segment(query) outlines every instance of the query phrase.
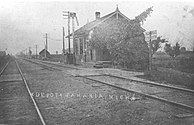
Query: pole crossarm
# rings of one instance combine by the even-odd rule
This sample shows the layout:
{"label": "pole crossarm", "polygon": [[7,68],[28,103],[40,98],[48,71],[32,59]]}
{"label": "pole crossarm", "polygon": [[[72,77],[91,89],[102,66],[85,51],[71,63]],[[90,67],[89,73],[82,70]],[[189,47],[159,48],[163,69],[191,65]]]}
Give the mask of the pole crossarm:
{"label": "pole crossarm", "polygon": [[70,42],[70,21],[72,18],[72,29],[73,43],[73,54],[72,52],[73,56],[73,64],[77,63],[76,62],[75,53],[75,47],[74,32],[75,30],[74,19],[76,19],[76,22],[79,27],[79,25],[78,20],[75,12],[65,11],[63,11],[63,17],[66,17],[63,19],[68,19],[68,39],[69,49],[69,53],[71,53]]}

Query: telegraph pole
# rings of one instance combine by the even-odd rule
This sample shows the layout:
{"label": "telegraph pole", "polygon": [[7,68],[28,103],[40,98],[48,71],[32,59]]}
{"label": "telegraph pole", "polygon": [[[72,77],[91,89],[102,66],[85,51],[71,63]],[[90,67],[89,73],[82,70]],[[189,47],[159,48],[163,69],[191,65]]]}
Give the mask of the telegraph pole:
{"label": "telegraph pole", "polygon": [[65,54],[65,43],[64,38],[65,34],[64,27],[63,28],[63,54]]}
{"label": "telegraph pole", "polygon": [[68,13],[68,15],[62,15],[64,16],[68,16],[67,20],[68,18],[68,35],[69,49],[69,53],[71,53],[70,46],[70,18],[72,18],[72,29],[73,43],[73,54],[72,52],[73,56],[73,64],[76,64],[75,51],[75,45],[74,41],[75,43],[74,37],[74,33],[75,27],[74,22],[74,18],[76,18],[77,24],[78,25],[79,25],[78,22],[78,20],[75,12],[71,12],[67,11],[69,12],[65,12],[63,13]]}
{"label": "telegraph pole", "polygon": [[70,12],[68,11],[63,11],[63,13],[67,13],[62,15],[68,18],[63,18],[68,20],[67,28],[68,26],[68,43],[69,51],[69,55],[71,53],[70,42]]}
{"label": "telegraph pole", "polygon": [[31,47],[29,47],[29,54],[30,56]]}
{"label": "telegraph pole", "polygon": [[31,47],[29,47],[29,58],[31,58],[31,53],[32,55],[31,51]]}
{"label": "telegraph pole", "polygon": [[70,42],[70,12],[68,10],[68,38],[69,50],[69,55],[71,53]]}
{"label": "telegraph pole", "polygon": [[27,48],[25,49],[26,51],[26,57],[27,55]]}
{"label": "telegraph pole", "polygon": [[36,47],[36,60],[37,58],[37,45],[35,45]]}
{"label": "telegraph pole", "polygon": [[75,65],[76,64],[75,53],[75,45],[74,32],[75,27],[74,24],[74,19],[75,13],[72,13],[72,30],[73,44],[73,64]]}
{"label": "telegraph pole", "polygon": [[151,53],[152,55],[151,44],[152,37],[151,39],[152,34],[150,30],[149,35],[150,35],[149,48],[149,71],[153,70],[152,69],[152,60]]}
{"label": "telegraph pole", "polygon": [[151,71],[152,69],[152,47],[151,49],[152,44],[151,41],[157,39],[157,30],[152,30],[154,31],[145,32],[145,38],[147,38],[148,45],[149,51],[149,66],[148,70]]}
{"label": "telegraph pole", "polygon": [[75,45],[75,38],[74,33],[75,27],[74,20],[76,17],[77,25],[79,25],[78,22],[78,20],[75,12],[71,12],[70,15],[71,18],[72,16],[72,30],[73,44],[73,62],[74,66],[76,63],[76,59],[75,54],[76,50]]}
{"label": "telegraph pole", "polygon": [[47,56],[46,52],[47,50],[47,46],[48,48],[47,43],[47,32],[46,35],[46,39],[45,52],[45,59]]}
{"label": "telegraph pole", "polygon": [[46,34],[46,50],[48,50],[48,46],[47,39],[47,32]]}

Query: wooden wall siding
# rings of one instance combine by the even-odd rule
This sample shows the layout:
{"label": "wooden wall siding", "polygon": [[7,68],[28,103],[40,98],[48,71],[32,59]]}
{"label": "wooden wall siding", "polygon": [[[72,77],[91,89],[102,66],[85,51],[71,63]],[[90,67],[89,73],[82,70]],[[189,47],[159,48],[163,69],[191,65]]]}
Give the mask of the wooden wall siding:
{"label": "wooden wall siding", "polygon": [[82,29],[83,30],[81,34],[78,33],[76,36],[77,39],[75,49],[76,49],[76,53],[78,61],[77,62],[85,61],[85,50],[87,50],[86,53],[86,60],[87,62],[94,61],[110,61],[111,59],[111,57],[109,52],[106,48],[106,50],[100,49],[95,49],[89,50],[91,49],[88,45],[90,35],[89,34],[91,30],[93,30],[91,26],[97,27],[100,26],[106,26],[112,21],[116,19],[116,20],[125,18],[126,20],[130,20],[118,11],[117,10],[114,12],[109,14],[104,18],[102,20],[106,18],[108,18],[100,23],[99,22],[95,23],[91,22],[93,24],[89,24],[80,28],[80,33]]}

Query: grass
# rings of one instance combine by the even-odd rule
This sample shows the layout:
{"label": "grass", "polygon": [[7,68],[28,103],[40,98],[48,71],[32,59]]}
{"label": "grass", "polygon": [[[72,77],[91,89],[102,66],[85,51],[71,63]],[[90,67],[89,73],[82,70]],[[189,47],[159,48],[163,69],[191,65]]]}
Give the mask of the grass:
{"label": "grass", "polygon": [[152,63],[153,65],[153,70],[150,72],[146,72],[144,76],[137,76],[139,77],[150,80],[158,82],[173,84],[188,87],[186,88],[194,89],[194,82],[193,84],[194,78],[194,52],[187,52],[189,53],[184,53],[175,58],[174,60],[164,53],[156,54],[153,57]]}
{"label": "grass", "polygon": [[4,66],[5,66],[9,59],[9,57],[7,56],[0,56],[0,72]]}
{"label": "grass", "polygon": [[171,57],[164,53],[162,54],[155,54],[153,57],[152,62],[154,67],[160,67],[169,68],[180,71],[188,73],[194,74],[194,52],[185,52],[178,56],[173,60]]}

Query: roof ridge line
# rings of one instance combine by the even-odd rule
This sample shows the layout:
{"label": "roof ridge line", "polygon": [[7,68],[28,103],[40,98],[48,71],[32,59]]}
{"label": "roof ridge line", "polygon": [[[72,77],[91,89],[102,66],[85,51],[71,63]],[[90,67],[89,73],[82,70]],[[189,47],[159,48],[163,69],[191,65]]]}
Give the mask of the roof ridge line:
{"label": "roof ridge line", "polygon": [[[90,31],[93,28],[107,20],[108,19],[113,16],[114,14],[120,14],[123,18],[125,18],[126,20],[131,21],[128,17],[123,14],[119,10],[116,10],[100,18],[106,17],[98,22],[89,28],[89,27],[87,31]],[[93,20],[93,21],[87,23],[81,27],[79,29],[75,30],[75,32],[78,31],[80,29],[85,26],[87,26],[87,24],[92,23],[92,22],[95,22],[96,20]],[[70,35],[66,36],[66,39],[67,37],[72,35],[72,33]],[[107,15],[109,15],[108,17]],[[112,14],[111,13],[112,13]],[[109,14],[110,14],[110,15]],[[107,16],[107,17],[106,16]],[[130,24],[131,25],[131,24]]]}
{"label": "roof ridge line", "polygon": [[119,11],[116,12],[118,13],[124,17],[129,21],[132,21],[130,19]]}
{"label": "roof ridge line", "polygon": [[[116,13],[116,11],[112,12],[112,14],[110,16],[107,17],[96,24],[87,30],[90,30],[96,26],[105,21],[106,19],[110,18],[112,16]],[[75,30],[75,32],[81,28],[87,25],[87,24],[84,25],[78,29],[79,29]],[[96,21],[96,20],[93,20],[94,21],[88,22],[90,23]],[[72,33],[70,34],[70,37]],[[66,36],[66,39],[68,36]],[[105,16],[101,17],[102,18]],[[107,15],[108,15],[108,14]],[[106,15],[105,15],[106,16]]]}
{"label": "roof ridge line", "polygon": [[117,11],[115,11],[109,16],[98,23],[90,28],[89,29],[89,30],[103,22],[115,14],[118,13],[122,16],[125,17],[128,21],[132,21],[131,20],[119,11],[115,10]]}
{"label": "roof ridge line", "polygon": [[112,16],[117,12],[115,10],[111,15],[101,21],[90,28],[89,29],[89,30],[103,22]]}

